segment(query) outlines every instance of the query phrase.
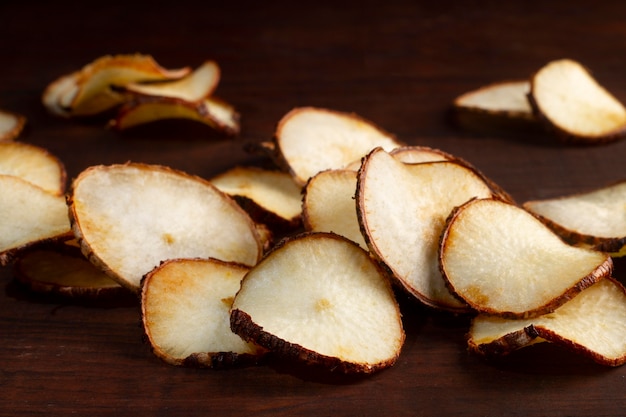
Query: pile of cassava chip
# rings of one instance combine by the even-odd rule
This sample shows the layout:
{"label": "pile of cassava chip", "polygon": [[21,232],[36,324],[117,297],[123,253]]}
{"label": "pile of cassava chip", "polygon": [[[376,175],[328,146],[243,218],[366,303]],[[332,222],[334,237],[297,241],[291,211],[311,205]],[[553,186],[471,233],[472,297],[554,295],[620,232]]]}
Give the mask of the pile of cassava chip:
{"label": "pile of cassava chip", "polygon": [[[540,341],[551,342],[580,353],[603,365],[616,366],[626,362],[626,294],[623,285],[612,278],[613,256],[623,254],[626,229],[617,213],[626,206],[624,182],[584,194],[518,205],[502,187],[464,160],[442,150],[405,144],[361,116],[322,108],[304,107],[291,110],[278,123],[274,137],[261,145],[275,163],[275,169],[237,166],[205,179],[168,167],[134,162],[87,167],[66,188],[63,164],[39,148],[13,143],[0,146],[0,180],[3,184],[0,260],[5,264],[15,260],[16,277],[32,290],[75,298],[96,298],[121,292],[134,295],[141,305],[143,331],[155,355],[171,365],[219,368],[256,363],[268,356],[348,374],[372,374],[396,364],[406,337],[396,293],[400,290],[432,310],[473,315],[467,343],[470,350],[489,357],[500,356]],[[175,78],[150,85],[134,80],[114,87],[109,78],[114,71],[100,63],[71,76],[47,93],[58,98],[56,110],[66,116],[85,114],[120,95],[172,97],[188,101],[205,100],[214,87],[217,68],[210,62],[195,71],[156,71],[159,77]],[[146,118],[140,108],[133,117]]]}
{"label": "pile of cassava chip", "polygon": [[167,69],[158,64],[151,55],[135,54],[127,54],[101,57],[71,73],[62,75],[47,86],[42,96],[42,103],[52,114],[67,118],[88,117],[116,111],[115,117],[109,122],[109,126],[117,130],[124,130],[131,127],[166,119],[184,119],[202,123],[228,135],[237,135],[240,129],[239,115],[232,105],[214,96],[214,92],[220,80],[220,69],[215,61],[207,60],[194,70],[188,67],[177,69]]}

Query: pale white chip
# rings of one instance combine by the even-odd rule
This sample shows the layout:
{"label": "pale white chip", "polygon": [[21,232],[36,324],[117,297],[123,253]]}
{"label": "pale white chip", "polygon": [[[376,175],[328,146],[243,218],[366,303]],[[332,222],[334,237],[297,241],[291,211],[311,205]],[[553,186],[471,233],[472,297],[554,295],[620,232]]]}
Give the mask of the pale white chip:
{"label": "pale white chip", "polygon": [[602,86],[598,82],[584,66],[572,59],[563,59],[550,62],[535,73],[531,80],[531,103],[542,117],[565,138],[590,143],[606,142],[623,136],[626,129],[626,107],[614,96]]}
{"label": "pale white chip", "polygon": [[218,64],[214,61],[205,61],[203,64],[187,75],[179,79],[170,80],[148,83],[128,83],[122,87],[125,91],[134,95],[148,98],[152,97],[171,98],[178,99],[192,103],[199,102],[212,95],[220,80],[220,70]]}
{"label": "pale white chip", "polygon": [[304,185],[309,178],[321,171],[329,169],[341,169],[359,160],[375,147],[382,147],[388,151],[402,145],[394,136],[355,114],[338,112],[333,110],[309,107],[291,109],[279,122],[275,133],[276,149],[294,177],[297,183]]}
{"label": "pale white chip", "polygon": [[562,237],[571,244],[583,246],[594,247],[610,253],[614,256],[622,256],[626,255],[626,194],[626,180],[588,191],[564,196],[539,200],[532,200],[524,203],[524,208],[537,216]]}
{"label": "pale white chip", "polygon": [[612,259],[605,253],[568,245],[546,226],[528,212],[517,206],[494,199],[477,199],[460,206],[449,219],[441,239],[440,256],[441,270],[450,288],[475,309],[482,312],[515,318],[529,317],[547,313],[552,311],[593,283],[611,274],[613,266]]}
{"label": "pale white chip", "polygon": [[253,266],[261,257],[262,245],[255,223],[232,199],[205,180],[167,167],[134,163],[89,167],[74,180],[68,199],[73,230],[88,258],[122,284],[135,291],[139,289],[141,277],[165,260],[178,258],[209,257]]}
{"label": "pale white chip", "polygon": [[347,373],[371,373],[391,366],[396,362],[405,338],[397,302],[385,274],[364,250],[352,242],[337,235],[325,233],[313,233],[292,237],[278,246],[246,275],[233,303],[231,315],[231,328],[245,339],[255,342],[279,355],[303,361],[308,364]]}
{"label": "pale white chip", "polygon": [[68,217],[68,209],[64,196],[52,194],[33,184],[21,178],[11,175],[0,175],[0,212],[2,216],[0,223],[0,265],[4,265],[12,261],[15,255],[22,249],[42,241],[58,238],[71,234],[70,223]]}
{"label": "pale white chip", "polygon": [[398,281],[409,293],[428,305],[449,310],[468,310],[467,304],[452,294],[447,288],[439,270],[438,257],[439,240],[447,217],[455,207],[475,197],[491,197],[493,193],[489,186],[478,173],[463,165],[451,161],[405,164],[380,148],[371,152],[365,159],[359,173],[356,195],[358,221],[363,235],[371,252],[391,270]]}

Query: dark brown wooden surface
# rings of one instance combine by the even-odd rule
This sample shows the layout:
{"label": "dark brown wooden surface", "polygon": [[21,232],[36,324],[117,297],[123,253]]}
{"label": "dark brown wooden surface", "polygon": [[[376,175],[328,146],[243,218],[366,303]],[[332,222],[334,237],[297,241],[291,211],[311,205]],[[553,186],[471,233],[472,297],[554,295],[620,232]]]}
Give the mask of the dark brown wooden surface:
{"label": "dark brown wooden surface", "polygon": [[[77,2],[1,2],[0,11],[0,108],[27,115],[29,125],[20,140],[46,147],[65,163],[70,179],[90,165],[132,161],[163,164],[208,177],[236,164],[256,164],[264,161],[243,151],[243,143],[269,139],[279,118],[295,106],[311,105],[359,113],[407,142],[440,148],[470,161],[520,201],[576,192],[625,178],[626,141],[595,147],[567,147],[538,134],[477,134],[460,131],[447,120],[450,103],[458,94],[494,81],[525,78],[549,60],[568,57],[581,61],[619,99],[626,101],[626,2],[540,1],[516,2],[484,1],[286,2],[208,2],[99,2],[98,6]],[[13,284],[11,268],[1,268],[0,319],[0,415],[283,416],[623,416],[626,412],[626,367],[606,368],[549,345],[526,349],[493,364],[467,353],[464,342],[468,320],[431,312],[408,300],[401,300],[408,340],[395,367],[367,378],[351,379],[325,375],[278,362],[256,367],[221,371],[178,368],[164,364],[142,343],[138,306],[105,307],[73,305],[30,295]],[[242,134],[233,141],[193,123],[170,123],[144,127],[121,134],[103,128],[103,122],[69,121],[50,116],[40,103],[41,92],[55,77],[79,68],[101,55],[132,52],[151,54],[165,67],[197,66],[205,59],[216,59],[223,72],[216,94],[235,105],[242,115]],[[626,282],[625,262],[616,262],[615,276]]]}

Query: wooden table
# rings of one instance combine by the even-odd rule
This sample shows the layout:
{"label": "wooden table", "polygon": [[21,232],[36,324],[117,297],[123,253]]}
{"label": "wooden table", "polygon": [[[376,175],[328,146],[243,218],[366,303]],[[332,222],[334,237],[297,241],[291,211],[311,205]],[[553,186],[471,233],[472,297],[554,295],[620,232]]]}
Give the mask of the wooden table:
{"label": "wooden table", "polygon": [[[459,94],[494,81],[525,78],[550,60],[567,57],[582,61],[614,96],[626,101],[626,3],[569,1],[541,2],[446,1],[326,2],[181,2],[166,3],[103,2],[88,6],[78,2],[4,2],[0,7],[0,108],[27,115],[29,127],[19,139],[48,149],[65,163],[70,179],[90,165],[130,161],[163,164],[208,178],[236,164],[258,164],[265,160],[242,150],[245,144],[271,138],[277,121],[294,106],[315,106],[355,112],[410,143],[436,147],[469,160],[521,202],[584,190],[625,178],[626,140],[602,146],[564,146],[545,135],[525,133],[477,134],[458,129],[448,118],[451,101]],[[623,416],[626,412],[626,367],[606,368],[552,346],[529,347],[501,361],[488,362],[467,352],[464,337],[469,320],[432,312],[409,300],[401,299],[407,340],[397,365],[371,377],[354,379],[323,375],[275,363],[233,370],[197,370],[170,366],[157,359],[142,340],[138,306],[98,307],[50,301],[14,286],[11,267],[0,269],[4,293],[0,295],[0,415],[283,416]],[[194,122],[166,123],[117,133],[105,128],[103,121],[62,120],[47,113],[39,99],[48,82],[103,55],[135,52],[150,54],[165,67],[196,66],[208,58],[218,61],[223,75],[216,94],[236,106],[242,116],[242,133],[230,140]],[[626,264],[617,260],[614,276],[626,282]]]}

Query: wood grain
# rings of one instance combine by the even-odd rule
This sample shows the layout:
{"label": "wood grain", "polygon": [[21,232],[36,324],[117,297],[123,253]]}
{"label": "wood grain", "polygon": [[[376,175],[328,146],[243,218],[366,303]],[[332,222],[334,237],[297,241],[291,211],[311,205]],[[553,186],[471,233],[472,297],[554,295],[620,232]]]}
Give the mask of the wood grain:
{"label": "wood grain", "polygon": [[[467,159],[520,201],[576,192],[626,178],[626,140],[602,146],[562,146],[548,135],[523,131],[479,134],[458,129],[449,119],[450,104],[457,95],[494,81],[526,78],[549,60],[568,57],[581,61],[618,98],[626,102],[626,3],[570,1],[539,2],[454,1],[318,2],[189,2],[184,0],[171,3],[100,2],[96,5],[73,2],[5,2],[0,5],[0,108],[28,116],[28,126],[20,140],[46,147],[66,164],[70,180],[89,165],[130,161],[163,164],[208,178],[236,164],[266,164],[262,157],[244,152],[244,144],[270,138],[280,117],[295,106],[311,105],[358,113],[410,144],[432,146]],[[172,367],[155,358],[143,341],[137,304],[111,307],[75,305],[33,295],[13,284],[11,267],[0,269],[4,293],[0,295],[0,415],[106,415],[325,416],[622,416],[626,407],[626,367],[606,368],[552,346],[530,347],[501,360],[489,362],[467,353],[464,340],[469,319],[435,313],[409,300],[401,298],[407,341],[395,367],[367,378],[348,378],[325,374],[275,360],[261,366],[223,371],[198,370]],[[65,121],[48,114],[39,101],[46,84],[102,55],[132,52],[151,54],[165,67],[197,66],[207,58],[218,61],[223,77],[215,94],[236,106],[242,116],[242,132],[236,139],[227,139],[205,127],[183,122],[162,123],[118,133],[104,128],[104,120]],[[626,264],[617,260],[614,276],[626,283]]]}

